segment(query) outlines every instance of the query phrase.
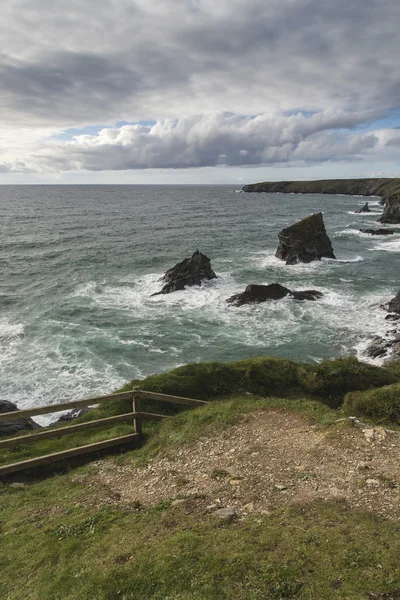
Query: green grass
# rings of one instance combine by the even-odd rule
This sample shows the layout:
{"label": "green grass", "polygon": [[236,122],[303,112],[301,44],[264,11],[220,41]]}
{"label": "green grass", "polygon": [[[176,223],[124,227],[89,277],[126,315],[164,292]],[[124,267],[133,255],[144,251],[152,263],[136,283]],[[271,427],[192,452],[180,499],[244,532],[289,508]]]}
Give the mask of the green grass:
{"label": "green grass", "polygon": [[377,389],[369,390],[362,392],[353,392],[346,395],[343,409],[348,414],[356,415],[361,418],[365,418],[377,424],[386,425],[396,424],[400,426],[400,384],[389,385]]}
{"label": "green grass", "polygon": [[[353,358],[338,359],[314,365],[273,357],[257,357],[228,363],[199,363],[183,366],[166,373],[151,376],[142,381],[134,380],[128,383],[121,390],[131,390],[133,386],[138,385],[145,390],[218,402],[225,398],[252,394],[264,398],[261,402],[266,406],[270,398],[284,398],[288,406],[299,407],[296,401],[300,398],[312,400],[336,409],[340,408],[347,393],[379,388],[383,386],[394,384],[400,381],[400,367],[397,363],[387,368],[377,367],[360,362]],[[7,450],[0,450],[0,464],[6,464],[104,440],[133,432],[133,426],[128,423],[101,428],[41,441]],[[78,423],[132,411],[132,403],[128,401],[106,402],[75,421]],[[181,406],[142,401],[142,409],[146,411],[175,415],[189,412]],[[154,425],[146,424],[144,433],[150,436],[155,429]],[[235,410],[232,406],[232,415],[224,415],[225,419],[235,420]],[[207,418],[207,410],[202,418]]]}
{"label": "green grass", "polygon": [[[277,600],[289,599],[310,600],[394,598],[400,589],[400,526],[367,513],[349,510],[344,503],[316,503],[224,523],[204,510],[210,500],[199,495],[178,506],[172,506],[172,497],[152,507],[112,500],[114,492],[96,481],[96,469],[89,464],[64,474],[30,481],[24,488],[0,487],[0,599],[11,600]],[[128,466],[142,466],[153,456],[176,448],[201,437],[218,435],[248,413],[272,408],[301,412],[313,423],[331,427],[339,413],[320,401],[300,397],[287,399],[271,397],[265,398],[245,394],[232,398],[222,398],[203,407],[185,411],[156,425],[141,450],[127,452],[116,459]],[[225,473],[216,471],[213,476],[220,479]]]}
{"label": "green grass", "polygon": [[277,511],[267,516],[256,516],[226,524],[203,512],[203,499],[194,499],[189,508],[183,504],[173,508],[168,500],[153,508],[134,509],[128,505],[96,507],[105,491],[94,484],[89,488],[64,475],[22,489],[0,488],[0,506],[2,510],[0,569],[1,598],[9,600],[179,600],[255,600],[308,599],[367,599],[369,594],[394,593],[399,587],[400,528],[398,524],[385,522],[369,514],[350,511],[341,503],[317,503],[295,509]]}

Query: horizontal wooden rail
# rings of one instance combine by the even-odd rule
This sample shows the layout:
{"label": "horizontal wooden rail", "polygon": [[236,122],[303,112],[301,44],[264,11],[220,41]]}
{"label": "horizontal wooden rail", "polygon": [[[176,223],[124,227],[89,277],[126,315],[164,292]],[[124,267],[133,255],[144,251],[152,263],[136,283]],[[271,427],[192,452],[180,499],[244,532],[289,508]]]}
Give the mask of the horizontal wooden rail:
{"label": "horizontal wooden rail", "polygon": [[140,398],[163,402],[187,405],[199,406],[208,404],[207,401],[198,400],[184,397],[174,396],[158,393],[140,390],[134,392],[135,396]]}
{"label": "horizontal wooden rail", "polygon": [[32,442],[52,438],[58,437],[62,435],[76,433],[81,431],[112,424],[119,422],[130,421],[135,418],[141,418],[158,421],[169,417],[164,415],[140,412],[142,413],[127,413],[110,417],[59,428],[54,428],[22,436],[1,440],[0,441],[0,449],[15,447]]}
{"label": "horizontal wooden rail", "polygon": [[88,445],[82,446],[68,450],[55,453],[6,465],[0,467],[0,477],[12,473],[39,466],[50,464],[57,461],[75,457],[109,448],[133,442],[141,437],[139,434],[135,433],[103,441]]}
{"label": "horizontal wooden rail", "polygon": [[105,396],[94,397],[67,402],[39,407],[31,409],[22,410],[5,413],[0,413],[0,422],[5,421],[31,417],[43,414],[51,413],[98,404],[108,401],[125,400],[132,400],[133,390]]}
{"label": "horizontal wooden rail", "polygon": [[58,437],[120,422],[131,421],[134,429],[134,433],[50,454],[5,465],[0,467],[0,477],[5,475],[39,466],[50,464],[54,462],[94,452],[108,448],[126,444],[132,441],[142,439],[142,419],[159,420],[170,418],[166,415],[143,412],[140,409],[140,400],[143,399],[192,406],[201,406],[208,403],[205,401],[141,390],[136,387],[129,391],[103,396],[93,397],[35,408],[4,413],[0,413],[0,422],[11,421],[51,413],[120,400],[132,401],[132,412],[57,428],[50,428],[21,436],[0,440],[0,448],[12,448],[40,440]]}

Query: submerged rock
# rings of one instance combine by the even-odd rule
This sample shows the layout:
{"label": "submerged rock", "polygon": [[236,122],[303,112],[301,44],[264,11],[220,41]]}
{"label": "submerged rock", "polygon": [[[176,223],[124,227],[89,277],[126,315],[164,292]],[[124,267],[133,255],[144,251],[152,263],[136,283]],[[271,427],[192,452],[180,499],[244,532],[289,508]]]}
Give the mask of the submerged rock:
{"label": "submerged rock", "polygon": [[[27,430],[31,430],[40,428],[41,427],[30,418],[18,418],[18,415],[16,413],[16,418],[8,421],[0,422],[0,437],[4,437],[11,436],[22,431]],[[15,404],[6,400],[0,400],[0,413],[14,412],[18,413],[18,409],[19,410]]]}
{"label": "submerged rock", "polygon": [[364,213],[368,213],[372,211],[369,209],[368,202],[366,202],[362,208],[354,212],[357,214]]}
{"label": "submerged rock", "polygon": [[373,235],[391,235],[395,232],[393,230],[387,229],[360,229],[359,231],[362,233]]}
{"label": "submerged rock", "polygon": [[322,215],[322,213],[317,213],[303,219],[291,226],[282,230],[278,235],[279,241],[279,245],[275,255],[280,259],[285,260],[287,265],[296,264],[300,262],[306,263],[323,258],[336,258],[334,254],[331,242],[326,232]]}
{"label": "submerged rock", "polygon": [[400,223],[400,194],[395,194],[385,199],[384,209],[383,213],[379,221],[383,223],[391,223],[396,224]]}
{"label": "submerged rock", "polygon": [[160,281],[165,282],[165,284],[161,290],[153,295],[165,294],[184,289],[187,286],[201,285],[202,280],[210,280],[217,277],[211,267],[211,259],[197,250],[190,258],[186,258],[167,271]]}
{"label": "submerged rock", "polygon": [[226,301],[234,306],[239,307],[246,304],[258,304],[267,301],[281,299],[286,296],[289,296],[297,300],[316,300],[324,295],[320,292],[316,290],[293,291],[276,283],[268,285],[259,285],[251,284],[247,286],[244,292],[234,295]]}

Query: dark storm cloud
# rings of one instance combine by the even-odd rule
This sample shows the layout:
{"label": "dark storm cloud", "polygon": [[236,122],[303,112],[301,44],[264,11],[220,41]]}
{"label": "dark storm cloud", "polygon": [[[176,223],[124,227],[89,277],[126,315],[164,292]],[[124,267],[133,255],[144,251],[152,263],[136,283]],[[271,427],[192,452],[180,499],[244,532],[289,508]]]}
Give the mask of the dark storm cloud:
{"label": "dark storm cloud", "polygon": [[[383,115],[400,105],[399,35],[400,3],[396,0],[210,0],[73,0],[61,4],[50,0],[9,0],[2,9],[0,71],[0,121],[7,130],[15,125],[15,152],[9,156],[3,146],[5,161],[22,159],[33,168],[68,168],[107,169],[190,166],[271,164],[275,162],[338,160],[345,157],[356,157],[376,145],[377,137],[342,131]],[[106,129],[107,133],[59,144],[49,141],[35,149],[32,145],[23,153],[18,138],[18,128],[35,128],[37,142],[46,129],[60,130],[91,125],[106,125],[143,119],[162,121],[153,129]],[[253,120],[239,115],[259,115],[254,126]],[[313,117],[296,115],[298,110]]]}
{"label": "dark storm cloud", "polygon": [[396,0],[296,0],[233,0],[186,2],[182,0],[149,0],[136,2],[103,0],[54,4],[46,0],[31,1],[9,0],[2,27],[7,28],[0,73],[2,113],[30,115],[33,120],[52,119],[63,124],[115,122],[121,118],[153,118],[223,110],[251,114],[279,108],[301,108],[313,110],[333,106],[343,108],[389,108],[398,105],[399,68],[397,58],[400,48],[398,29],[400,22],[400,3]]}

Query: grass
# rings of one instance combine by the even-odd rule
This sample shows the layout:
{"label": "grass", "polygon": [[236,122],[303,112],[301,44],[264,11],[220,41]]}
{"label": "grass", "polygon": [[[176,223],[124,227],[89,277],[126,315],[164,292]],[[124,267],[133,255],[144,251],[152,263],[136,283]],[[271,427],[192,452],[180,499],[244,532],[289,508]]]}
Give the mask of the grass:
{"label": "grass", "polygon": [[89,488],[64,475],[20,489],[0,488],[0,504],[2,511],[0,574],[1,597],[7,600],[108,600],[219,600],[344,599],[361,599],[372,597],[390,598],[399,588],[400,570],[397,558],[400,552],[400,525],[383,521],[369,514],[350,511],[341,503],[317,503],[289,510],[279,510],[269,515],[224,524],[202,510],[201,499],[192,503],[189,511],[186,505],[172,506],[168,500],[155,507],[136,510],[129,506],[97,506],[105,492],[94,485]]}
{"label": "grass", "polygon": [[344,411],[349,414],[354,414],[362,418],[367,418],[375,423],[384,425],[391,424],[400,425],[400,384],[396,384],[362,392],[353,392],[346,395],[344,405]]}
{"label": "grass", "polygon": [[[388,600],[400,597],[400,527],[398,523],[385,521],[371,514],[349,510],[344,503],[315,503],[224,523],[204,510],[208,500],[200,496],[174,506],[172,497],[152,507],[135,502],[127,503],[113,500],[113,492],[96,480],[91,464],[43,480],[33,479],[23,488],[14,488],[7,484],[0,487],[0,509],[2,517],[0,525],[0,597],[9,600],[277,600],[289,599],[313,600],[382,598]],[[118,459],[126,464],[143,465],[152,457],[204,436],[215,436],[248,413],[273,408],[304,413],[314,424],[329,425],[338,417],[338,411],[317,400],[299,397],[286,398],[264,397],[243,394],[232,398],[220,398],[204,407],[185,411],[147,431],[149,439],[141,449],[123,454]],[[224,472],[214,471],[215,480],[224,478]]]}
{"label": "grass", "polygon": [[[397,362],[387,368],[377,367],[360,362],[354,358],[339,359],[312,365],[274,357],[257,357],[228,363],[200,363],[183,366],[166,373],[151,376],[142,381],[133,380],[120,390],[131,390],[133,386],[138,385],[145,390],[218,402],[225,398],[236,397],[251,394],[263,398],[260,402],[264,406],[279,397],[289,408],[305,410],[306,402],[318,401],[312,405],[323,412],[325,405],[338,410],[342,405],[345,397],[349,392],[375,389],[400,382],[400,367]],[[45,440],[6,450],[0,450],[0,464],[6,464],[116,437],[133,433],[132,423],[124,423]],[[78,419],[76,423],[102,418],[132,411],[132,403],[128,401],[115,401],[102,404]],[[142,401],[142,410],[179,416],[178,421],[184,423],[187,409],[182,412],[183,407]],[[234,422],[242,400],[230,405],[229,414],[221,406],[220,420]],[[148,436],[157,430],[154,425],[146,424],[143,432]],[[182,425],[182,436],[191,436],[187,426]],[[197,418],[206,420],[209,412],[205,409]],[[363,412],[357,413],[358,403],[355,407],[356,416],[363,416]],[[216,408],[213,419],[219,412]]]}

